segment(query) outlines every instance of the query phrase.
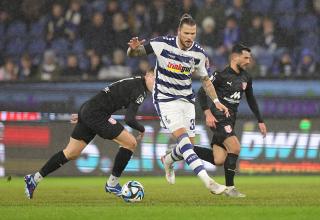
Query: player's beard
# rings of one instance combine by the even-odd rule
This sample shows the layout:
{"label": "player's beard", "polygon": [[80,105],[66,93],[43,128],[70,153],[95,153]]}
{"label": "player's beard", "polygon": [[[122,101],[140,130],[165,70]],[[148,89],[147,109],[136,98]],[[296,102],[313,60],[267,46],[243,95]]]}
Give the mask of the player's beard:
{"label": "player's beard", "polygon": [[192,41],[191,40],[190,45],[186,45],[186,40],[185,42],[183,41],[182,40],[180,36],[179,38],[180,44],[185,48],[183,49],[187,49],[192,45]]}
{"label": "player's beard", "polygon": [[244,70],[244,68],[242,68],[240,64],[237,64],[237,67],[239,71],[240,72]]}

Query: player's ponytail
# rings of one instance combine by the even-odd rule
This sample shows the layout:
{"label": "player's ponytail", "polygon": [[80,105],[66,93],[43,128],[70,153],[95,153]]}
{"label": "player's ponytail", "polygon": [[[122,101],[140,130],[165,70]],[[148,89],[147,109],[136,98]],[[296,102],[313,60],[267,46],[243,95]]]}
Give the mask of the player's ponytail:
{"label": "player's ponytail", "polygon": [[196,22],[195,21],[190,14],[186,13],[182,15],[180,19],[179,25],[179,29],[184,25],[182,24],[186,24],[192,26],[196,25]]}

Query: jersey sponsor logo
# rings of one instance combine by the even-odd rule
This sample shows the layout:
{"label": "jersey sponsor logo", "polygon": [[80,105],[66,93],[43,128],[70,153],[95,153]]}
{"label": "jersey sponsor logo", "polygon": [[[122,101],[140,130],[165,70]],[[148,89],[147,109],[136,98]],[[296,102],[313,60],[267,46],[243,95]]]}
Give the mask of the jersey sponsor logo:
{"label": "jersey sponsor logo", "polygon": [[180,64],[177,64],[169,62],[167,66],[167,69],[172,72],[178,73],[182,73],[187,75],[190,74],[192,68],[190,67],[186,67]]}
{"label": "jersey sponsor logo", "polygon": [[242,89],[245,90],[247,86],[247,82],[242,82]]}
{"label": "jersey sponsor logo", "polygon": [[142,104],[143,100],[144,102],[144,97],[145,96],[141,95],[136,99],[136,103],[138,104]]}
{"label": "jersey sponsor logo", "polygon": [[232,82],[227,82],[228,85],[232,86]]}
{"label": "jersey sponsor logo", "polygon": [[113,124],[113,125],[117,123],[118,122],[114,119],[110,117],[108,120],[109,123]]}
{"label": "jersey sponsor logo", "polygon": [[238,92],[236,92],[230,96],[230,98],[235,99],[240,99],[241,97],[239,90]]}
{"label": "jersey sponsor logo", "polygon": [[232,131],[232,127],[230,125],[226,125],[224,128],[227,133],[231,133]]}

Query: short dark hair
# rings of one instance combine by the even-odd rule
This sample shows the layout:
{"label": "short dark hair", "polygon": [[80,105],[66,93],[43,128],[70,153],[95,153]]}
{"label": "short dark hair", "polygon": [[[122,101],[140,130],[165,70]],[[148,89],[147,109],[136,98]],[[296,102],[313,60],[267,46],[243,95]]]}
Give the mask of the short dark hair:
{"label": "short dark hair", "polygon": [[237,44],[235,44],[232,48],[231,54],[232,53],[234,53],[241,54],[243,50],[244,51],[251,52],[251,49],[243,44],[239,43]]}
{"label": "short dark hair", "polygon": [[190,14],[185,13],[185,15],[184,13],[180,19],[179,26],[180,29],[182,27],[184,23],[185,24],[192,26],[196,25],[196,22],[195,21]]}

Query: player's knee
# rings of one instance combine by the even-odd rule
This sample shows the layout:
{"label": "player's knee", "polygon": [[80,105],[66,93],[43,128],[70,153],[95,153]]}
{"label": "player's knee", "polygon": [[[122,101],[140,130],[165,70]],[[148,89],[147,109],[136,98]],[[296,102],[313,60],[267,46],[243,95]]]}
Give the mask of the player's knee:
{"label": "player's knee", "polygon": [[224,164],[225,162],[225,157],[223,158],[214,158],[214,161],[215,165],[220,166]]}
{"label": "player's knee", "polygon": [[70,151],[66,149],[66,150],[63,151],[65,155],[65,157],[69,160],[74,160],[78,158],[80,156],[81,152],[75,151]]}
{"label": "player's knee", "polygon": [[136,149],[137,145],[137,141],[133,138],[129,140],[124,144],[124,146],[132,151],[134,151]]}

